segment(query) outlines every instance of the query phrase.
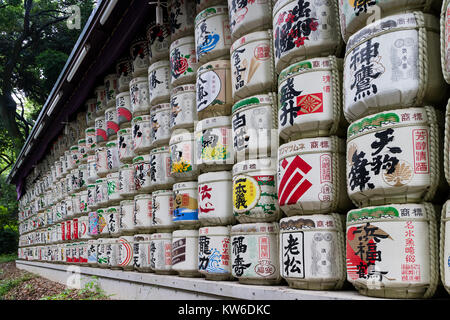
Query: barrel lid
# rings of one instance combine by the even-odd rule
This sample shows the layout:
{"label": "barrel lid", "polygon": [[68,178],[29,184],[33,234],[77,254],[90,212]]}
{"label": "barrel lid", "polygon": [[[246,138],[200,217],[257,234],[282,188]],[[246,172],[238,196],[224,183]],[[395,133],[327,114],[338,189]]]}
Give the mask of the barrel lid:
{"label": "barrel lid", "polygon": [[234,41],[232,45],[230,50],[231,54],[237,49],[253,41],[257,41],[262,40],[270,41],[270,34],[271,30],[266,30],[264,31],[258,31],[247,34],[241,37]]}
{"label": "barrel lid", "polygon": [[113,173],[108,173],[106,176],[107,179],[113,179],[118,178],[119,174],[119,172],[111,172]]}
{"label": "barrel lid", "polygon": [[244,234],[251,233],[267,233],[278,234],[279,230],[279,228],[278,223],[273,222],[275,223],[257,223],[241,224],[235,225],[231,227],[231,235],[239,234],[246,233]]}
{"label": "barrel lid", "polygon": [[198,184],[198,182],[196,181],[189,181],[187,182],[179,182],[174,184],[173,186],[173,190],[174,192],[180,190],[190,189],[194,189],[197,190]]}
{"label": "barrel lid", "polygon": [[96,210],[97,213],[101,213],[100,214],[105,212],[105,209],[104,208],[100,208]]}
{"label": "barrel lid", "polygon": [[278,160],[283,159],[290,156],[298,155],[308,153],[320,153],[324,152],[339,153],[345,153],[345,140],[334,136],[328,136],[330,137],[325,137],[309,138],[301,139],[284,144],[279,147],[278,152]]}
{"label": "barrel lid", "polygon": [[151,199],[152,197],[152,193],[147,193],[149,194],[139,194],[134,197],[135,200],[140,199]]}
{"label": "barrel lid", "polygon": [[132,129],[130,128],[122,128],[124,129],[120,129],[118,132],[119,135],[131,134],[132,133]]}
{"label": "barrel lid", "polygon": [[195,37],[193,36],[186,36],[188,37],[183,37],[176,40],[171,43],[169,50],[171,51],[177,47],[187,44],[191,43],[195,48]]}
{"label": "barrel lid", "polygon": [[230,127],[231,125],[231,121],[230,117],[226,116],[221,116],[217,117],[207,118],[197,122],[196,131],[201,131],[213,128],[224,127]]}
{"label": "barrel lid", "polygon": [[148,78],[146,77],[135,77],[137,78],[133,78],[130,82],[129,85],[131,86],[137,83],[144,82],[148,82]]}
{"label": "barrel lid", "polygon": [[[308,72],[312,70],[332,70],[332,60],[337,58],[330,56],[328,57],[319,57],[301,61],[290,65],[281,71],[279,75],[278,82],[280,84],[288,78],[294,75],[299,75]],[[343,62],[342,59],[338,59],[336,65],[341,70]]]}
{"label": "barrel lid", "polygon": [[108,182],[104,179],[98,179],[94,182],[96,183],[99,184],[97,183],[101,183]]}
{"label": "barrel lid", "polygon": [[194,139],[194,133],[190,132],[188,132],[185,130],[176,130],[172,133],[169,144],[170,145],[186,141],[193,141]]}
{"label": "barrel lid", "polygon": [[[354,49],[354,45],[371,37],[373,37],[383,33],[403,30],[408,29],[425,28],[429,31],[440,32],[440,28],[439,19],[430,14],[425,14],[416,10],[416,12],[402,13],[387,16],[381,19],[378,19],[364,27],[349,37],[346,48],[346,54]],[[417,20],[417,16],[423,17],[423,19]]]}
{"label": "barrel lid", "polygon": [[155,233],[151,234],[151,240],[159,240],[157,239],[163,240],[172,239],[172,233]]}
{"label": "barrel lid", "polygon": [[230,171],[218,171],[216,172],[212,172],[204,173],[198,176],[198,184],[210,182],[214,181],[227,180],[232,180],[232,176]]}
{"label": "barrel lid", "polygon": [[292,216],[281,219],[279,224],[280,226],[280,232],[284,232],[300,230],[313,230],[318,228],[323,229],[336,229],[336,225],[333,215],[328,215],[319,214],[313,215]]}
{"label": "barrel lid", "polygon": [[106,210],[107,213],[112,213],[120,211],[120,206],[110,206],[112,207],[108,207]]}
{"label": "barrel lid", "polygon": [[198,237],[199,233],[199,231],[197,230],[174,230],[172,234],[172,238],[175,239],[175,238],[192,237]]}
{"label": "barrel lid", "polygon": [[150,151],[150,154],[154,154],[164,152],[162,153],[169,152],[170,152],[170,148],[167,146],[163,146],[161,147],[155,148]]}
{"label": "barrel lid", "polygon": [[141,162],[149,162],[150,160],[150,156],[147,154],[143,154],[145,155],[140,155],[133,158],[132,163],[133,161],[133,164]]}
{"label": "barrel lid", "polygon": [[196,90],[196,85],[194,84],[183,84],[185,85],[181,85],[174,88],[172,88],[171,95],[175,95],[181,93],[191,91],[191,92],[195,92]]}
{"label": "barrel lid", "polygon": [[132,121],[134,123],[140,121],[150,121],[150,115],[146,115],[148,114],[144,115],[141,115],[133,118]]}
{"label": "barrel lid", "polygon": [[201,21],[205,19],[209,18],[217,14],[223,14],[227,15],[227,21],[228,19],[228,6],[226,5],[217,5],[219,6],[215,6],[207,8],[198,13],[194,21],[195,27]]}
{"label": "barrel lid", "polygon": [[274,175],[276,172],[278,163],[276,158],[263,158],[259,159],[253,159],[240,162],[235,164],[232,171],[234,176],[242,173],[246,173],[254,171],[266,170],[270,170],[274,172]]}
{"label": "barrel lid", "polygon": [[130,164],[127,164],[125,163],[121,165],[120,168],[121,169],[131,169],[134,167]]}
{"label": "barrel lid", "polygon": [[79,139],[78,142],[78,144],[82,144],[86,143],[86,139]]}
{"label": "barrel lid", "polygon": [[231,226],[207,226],[209,227],[205,227],[199,228],[198,233],[199,231],[199,236],[207,235],[212,236],[230,236]]}
{"label": "barrel lid", "polygon": [[97,121],[104,121],[105,119],[105,117],[104,116],[100,116],[95,118],[95,122],[97,123]]}
{"label": "barrel lid", "polygon": [[147,241],[149,241],[151,238],[151,234],[135,234],[134,237],[134,242]]}
{"label": "barrel lid", "polygon": [[153,197],[157,196],[168,195],[172,195],[173,193],[173,191],[171,190],[155,190],[157,191],[153,191],[152,194]]}
{"label": "barrel lid", "polygon": [[378,131],[380,128],[387,127],[397,126],[399,125],[404,126],[429,125],[431,122],[428,116],[428,111],[434,112],[433,107],[426,107],[420,108],[408,108],[385,111],[370,115],[355,121],[348,127],[347,134],[347,139],[353,138],[356,136],[363,135],[374,131]]}
{"label": "barrel lid", "polygon": [[90,133],[91,132],[95,133],[95,127],[89,127],[85,129],[85,133]]}
{"label": "barrel lid", "polygon": [[206,63],[200,66],[197,71],[197,77],[201,74],[208,71],[217,69],[221,69],[225,68],[226,69],[230,69],[231,67],[231,65],[230,60],[215,60]]}
{"label": "barrel lid", "polygon": [[154,113],[162,111],[170,111],[171,108],[170,103],[160,103],[162,104],[155,105],[151,107],[150,112],[150,113]]}
{"label": "barrel lid", "polygon": [[238,111],[244,108],[246,108],[252,106],[256,107],[268,104],[272,105],[276,104],[276,95],[275,93],[271,93],[269,94],[263,94],[251,96],[247,98],[240,100],[234,104],[232,108],[232,112],[233,114]]}
{"label": "barrel lid", "polygon": [[70,149],[71,151],[78,150],[78,145],[73,145],[75,146],[71,146]]}
{"label": "barrel lid", "polygon": [[114,106],[115,107],[107,108],[105,111],[105,113],[114,112],[116,112],[116,107]]}
{"label": "barrel lid", "polygon": [[148,69],[148,71],[149,73],[154,70],[158,68],[165,67],[170,68],[170,61],[168,60],[162,60],[155,62],[150,65]]}
{"label": "barrel lid", "polygon": [[111,142],[107,142],[106,147],[108,147],[108,148],[117,146],[117,142],[113,141],[109,141]]}
{"label": "barrel lid", "polygon": [[368,223],[372,220],[380,220],[391,221],[408,219],[409,220],[418,220],[429,219],[429,210],[434,210],[431,204],[422,203],[420,204],[390,204],[382,206],[374,206],[351,210],[347,213],[346,220],[347,226],[351,224],[364,224]]}
{"label": "barrel lid", "polygon": [[119,92],[116,96],[116,99],[120,98],[124,96],[130,96],[130,95],[129,91],[125,91],[120,93]]}

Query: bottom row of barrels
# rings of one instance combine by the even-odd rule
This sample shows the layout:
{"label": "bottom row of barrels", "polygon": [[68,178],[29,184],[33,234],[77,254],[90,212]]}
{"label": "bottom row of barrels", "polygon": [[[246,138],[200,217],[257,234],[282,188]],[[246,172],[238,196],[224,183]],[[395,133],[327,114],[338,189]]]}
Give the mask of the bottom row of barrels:
{"label": "bottom row of barrels", "polygon": [[[75,263],[105,268],[154,272],[158,274],[176,274],[187,277],[205,277],[210,280],[231,280],[236,278],[243,284],[275,285],[285,279],[291,288],[319,290],[340,290],[347,279],[362,294],[371,296],[401,298],[426,298],[434,296],[441,275],[445,287],[448,266],[442,265],[450,256],[445,239],[446,235],[447,205],[444,205],[439,244],[437,208],[429,203],[415,204],[395,204],[351,210],[347,215],[327,214],[284,217],[277,223],[250,223],[231,226],[206,226],[193,230],[176,230],[172,232],[160,233],[127,235],[116,238],[102,238],[69,243],[19,249],[19,258],[64,263]],[[439,262],[439,249],[441,249],[441,262]]]}

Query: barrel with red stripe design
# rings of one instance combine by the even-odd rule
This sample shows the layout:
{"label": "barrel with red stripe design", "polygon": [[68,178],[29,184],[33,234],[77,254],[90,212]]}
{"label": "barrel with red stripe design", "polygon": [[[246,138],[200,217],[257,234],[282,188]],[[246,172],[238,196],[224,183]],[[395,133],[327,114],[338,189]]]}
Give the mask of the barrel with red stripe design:
{"label": "barrel with red stripe design", "polygon": [[279,148],[278,165],[278,199],[280,207],[288,216],[310,214],[327,213],[346,210],[351,205],[346,192],[345,170],[337,170],[343,167],[345,159],[344,153],[345,141],[335,136],[317,138],[301,139],[283,145]]}

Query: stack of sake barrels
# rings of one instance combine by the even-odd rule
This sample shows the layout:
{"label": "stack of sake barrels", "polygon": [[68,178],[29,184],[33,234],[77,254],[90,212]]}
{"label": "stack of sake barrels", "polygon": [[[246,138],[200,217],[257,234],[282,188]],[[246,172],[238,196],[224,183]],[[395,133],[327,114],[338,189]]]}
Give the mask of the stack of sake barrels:
{"label": "stack of sake barrels", "polygon": [[348,212],[346,224],[346,242],[347,278],[362,295],[395,298],[427,298],[433,296],[439,283],[437,212],[434,205],[441,204],[442,195],[446,196],[447,185],[443,178],[443,105],[448,89],[442,76],[439,54],[439,21],[437,17],[442,1],[375,1],[367,2],[339,1],[342,36],[346,43],[344,63],[343,96],[345,116],[350,123],[347,133],[347,188],[349,197],[358,208]]}
{"label": "stack of sake barrels", "polygon": [[[448,228],[450,227],[450,200],[447,200],[442,209],[440,225],[440,245],[439,258],[440,274],[443,285],[447,292],[450,293],[450,233]],[[441,51],[441,66],[444,79],[450,85],[450,0],[444,0],[442,4],[440,21]],[[450,100],[449,100],[446,107],[444,138],[444,165],[445,177],[448,184],[450,184],[450,159],[449,155],[450,149]]]}
{"label": "stack of sake barrels", "polygon": [[280,208],[287,216],[279,221],[280,230],[279,243],[280,275],[294,288],[320,290],[334,290],[342,288],[346,277],[345,268],[344,214],[352,207],[347,195],[344,165],[345,161],[345,131],[348,125],[344,118],[342,107],[342,79],[343,61],[341,57],[343,42],[340,36],[338,6],[337,1],[311,1],[277,0],[273,10],[273,39],[275,54],[275,65],[278,76],[278,129],[280,141],[277,166],[278,174],[278,200]]}

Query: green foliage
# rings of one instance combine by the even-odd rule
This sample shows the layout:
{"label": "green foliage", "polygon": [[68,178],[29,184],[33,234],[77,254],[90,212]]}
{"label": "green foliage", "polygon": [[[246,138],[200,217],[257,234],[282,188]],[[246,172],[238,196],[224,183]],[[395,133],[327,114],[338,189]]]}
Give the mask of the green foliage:
{"label": "green foliage", "polygon": [[[4,254],[0,255],[0,264],[9,262],[14,261],[17,259],[17,254],[15,253],[11,253],[9,254]],[[2,272],[0,272],[1,275]],[[0,270],[1,271],[1,268]]]}
{"label": "green foliage", "polygon": [[62,292],[58,294],[41,298],[40,300],[102,300],[107,299],[112,295],[106,295],[104,291],[101,288],[98,282],[98,277],[93,276],[91,281],[87,282],[84,287],[79,290],[71,289],[67,288]]}
{"label": "green foliage", "polygon": [[12,279],[7,279],[0,281],[0,300],[4,300],[6,295],[10,290],[24,282],[28,281],[37,276],[35,275],[27,272],[22,276],[18,278]]}

